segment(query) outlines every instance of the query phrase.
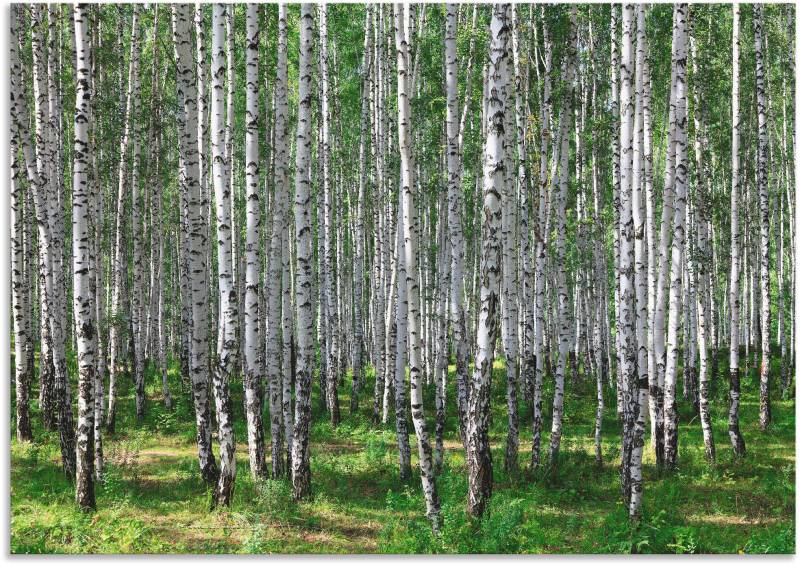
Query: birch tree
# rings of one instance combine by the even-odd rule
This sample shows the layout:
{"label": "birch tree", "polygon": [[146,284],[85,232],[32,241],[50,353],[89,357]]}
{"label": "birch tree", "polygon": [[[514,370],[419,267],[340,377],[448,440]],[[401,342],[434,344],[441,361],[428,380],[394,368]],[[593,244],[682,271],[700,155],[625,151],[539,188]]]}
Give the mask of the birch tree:
{"label": "birch tree", "polygon": [[767,94],[765,86],[763,8],[760,4],[753,4],[753,19],[755,48],[756,96],[758,120],[758,129],[756,183],[758,187],[760,223],[760,272],[759,287],[760,291],[761,353],[759,393],[760,397],[759,424],[762,431],[770,424],[772,417],[769,393],[770,385],[769,379],[770,315],[770,273],[769,269],[770,247],[770,212],[769,205],[767,148],[768,142],[767,117]]}
{"label": "birch tree", "polygon": [[431,446],[429,441],[423,407],[422,385],[421,330],[419,307],[419,280],[417,266],[417,231],[414,195],[416,183],[414,177],[414,163],[411,151],[412,129],[410,99],[411,94],[410,57],[408,35],[412,30],[406,28],[403,4],[394,3],[395,42],[397,66],[398,145],[400,150],[403,211],[404,256],[408,310],[408,331],[407,335],[409,354],[411,413],[417,439],[421,478],[426,504],[426,514],[431,521],[434,529],[438,529],[440,507],[433,471]]}
{"label": "birch tree", "polygon": [[207,236],[202,214],[202,200],[199,161],[197,77],[192,59],[190,30],[192,13],[190,5],[172,5],[173,38],[176,54],[176,76],[179,97],[182,101],[182,112],[179,127],[180,150],[183,155],[185,181],[187,194],[189,262],[192,320],[190,371],[197,432],[196,437],[200,470],[203,480],[211,487],[216,487],[220,475],[211,446],[211,416],[208,395],[209,377],[207,327],[207,310],[208,288],[204,281],[203,274],[206,269],[203,242]]}
{"label": "birch tree", "polygon": [[94,475],[94,404],[96,337],[94,298],[91,291],[91,283],[94,276],[92,232],[90,222],[91,205],[93,184],[89,180],[90,157],[89,150],[90,106],[92,95],[90,88],[91,56],[91,43],[89,10],[86,5],[78,4],[73,7],[77,66],[77,86],[74,125],[72,229],[73,263],[73,308],[77,327],[78,379],[78,422],[76,448],[76,501],[82,509],[91,509],[95,508]]}
{"label": "birch tree", "polygon": [[671,254],[669,308],[664,386],[664,462],[667,469],[672,469],[676,465],[678,433],[677,425],[676,386],[678,354],[678,331],[681,315],[681,302],[684,262],[686,190],[687,177],[686,142],[687,100],[686,94],[687,30],[687,4],[676,4],[673,13],[674,26],[673,59],[675,63],[675,171],[674,175],[675,187],[675,203]]}
{"label": "birch tree", "polygon": [[475,367],[472,377],[469,399],[467,438],[468,494],[467,512],[476,517],[482,516],[492,492],[492,460],[488,434],[490,386],[499,311],[500,289],[501,231],[503,206],[502,197],[505,179],[505,147],[504,126],[506,106],[506,86],[508,78],[509,5],[496,3],[493,7],[490,29],[491,38],[488,70],[489,90],[487,121],[488,127],[484,145],[483,174],[483,192],[480,265],[480,309],[477,336]]}
{"label": "birch tree", "polygon": [[225,121],[224,111],[223,82],[226,72],[225,46],[227,10],[232,8],[221,4],[215,4],[213,9],[212,32],[211,136],[212,142],[212,167],[216,208],[219,299],[219,322],[216,365],[213,371],[213,381],[220,448],[220,475],[215,495],[215,502],[229,506],[231,499],[236,472],[235,450],[229,382],[237,351],[236,332],[238,321],[236,290],[233,278],[233,269],[231,215],[231,193],[228,177],[230,173],[224,143]]}
{"label": "birch tree", "polygon": [[18,9],[15,5],[11,10],[11,23],[10,44],[12,69],[11,70],[11,107],[12,115],[10,152],[9,159],[11,170],[11,278],[14,342],[16,421],[16,436],[18,441],[33,441],[29,399],[33,375],[31,367],[27,361],[27,351],[32,328],[32,316],[30,300],[30,288],[26,285],[25,265],[24,230],[26,218],[30,223],[32,218],[25,217],[25,193],[22,182],[22,174],[18,156],[21,144],[17,121],[24,117],[27,123],[27,117],[18,105],[17,97],[21,96],[21,64],[19,58],[19,35]]}
{"label": "birch tree", "polygon": [[306,3],[301,5],[298,110],[295,170],[295,199],[294,203],[296,254],[297,265],[295,276],[296,319],[297,341],[297,366],[295,393],[296,401],[292,453],[292,482],[294,499],[309,497],[311,483],[309,442],[311,379],[314,357],[313,327],[312,280],[311,187],[310,161],[311,153],[311,118],[314,5]]}
{"label": "birch tree", "polygon": [[[259,306],[260,284],[260,248],[261,208],[259,178],[260,169],[259,142],[259,77],[260,9],[256,4],[248,4],[246,16],[247,41],[246,48],[246,128],[245,155],[246,177],[246,244],[245,301],[244,307],[245,327],[244,337],[245,341],[244,377],[249,457],[251,474],[254,478],[266,476],[266,471],[262,415],[263,375],[259,352],[261,319]],[[270,403],[270,409],[279,412],[279,404]],[[280,448],[275,448],[272,452],[281,453]]]}
{"label": "birch tree", "polygon": [[730,318],[730,353],[729,368],[730,378],[728,431],[735,456],[740,457],[745,454],[745,444],[739,426],[740,381],[739,362],[740,296],[739,287],[740,275],[739,266],[740,243],[739,224],[739,173],[740,113],[739,109],[740,99],[739,71],[740,39],[740,6],[737,2],[733,7],[732,54],[732,83],[731,168],[731,217],[730,221],[731,237],[730,282],[729,290]]}

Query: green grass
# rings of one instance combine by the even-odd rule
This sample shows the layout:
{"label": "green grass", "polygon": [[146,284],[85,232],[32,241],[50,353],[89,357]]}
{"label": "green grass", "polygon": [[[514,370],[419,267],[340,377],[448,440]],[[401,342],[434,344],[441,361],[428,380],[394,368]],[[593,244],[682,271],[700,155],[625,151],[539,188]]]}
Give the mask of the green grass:
{"label": "green grass", "polygon": [[[358,553],[362,552],[445,553],[611,553],[615,552],[722,553],[791,553],[795,551],[795,401],[773,400],[774,423],[765,434],[758,430],[758,403],[755,368],[743,380],[742,426],[748,453],[744,460],[733,460],[727,433],[726,379],[718,379],[712,411],[719,463],[712,468],[704,460],[701,428],[689,405],[680,406],[678,469],[672,474],[658,477],[650,447],[645,450],[643,522],[636,532],[630,529],[619,490],[619,424],[615,417],[613,392],[606,390],[603,444],[605,465],[599,469],[593,459],[594,381],[567,382],[562,450],[557,469],[545,469],[532,476],[521,473],[509,476],[502,469],[506,425],[504,366],[498,361],[494,372],[491,434],[495,480],[493,497],[482,523],[469,519],[465,511],[467,481],[464,458],[458,437],[451,372],[444,471],[437,481],[442,504],[443,525],[439,536],[434,536],[426,520],[417,466],[409,483],[398,482],[393,420],[377,430],[369,424],[372,384],[368,381],[360,415],[348,414],[349,375],[339,392],[344,418],[338,429],[330,427],[315,386],[311,449],[313,500],[293,503],[289,481],[253,481],[249,475],[240,382],[234,383],[238,475],[232,508],[210,511],[210,493],[199,478],[192,409],[173,366],[168,377],[177,407],[168,413],[161,402],[159,377],[148,371],[148,411],[143,425],[135,422],[132,383],[123,377],[116,436],[105,436],[106,480],[97,486],[97,512],[83,513],[74,505],[74,489],[60,471],[57,433],[45,432],[33,401],[35,444],[11,442],[11,553],[185,553]],[[530,455],[530,407],[523,402],[520,465],[527,466]],[[544,430],[549,430],[552,382],[546,378]],[[429,416],[434,399],[431,385],[425,390]],[[416,464],[415,442],[412,435],[412,462]]]}

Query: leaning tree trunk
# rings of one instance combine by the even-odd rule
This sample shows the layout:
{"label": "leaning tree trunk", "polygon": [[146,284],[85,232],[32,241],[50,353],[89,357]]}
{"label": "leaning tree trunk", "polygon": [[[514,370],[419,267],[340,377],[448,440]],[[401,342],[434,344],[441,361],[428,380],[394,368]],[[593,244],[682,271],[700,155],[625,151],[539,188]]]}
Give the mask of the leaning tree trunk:
{"label": "leaning tree trunk", "polygon": [[[43,45],[44,10],[41,5],[34,5],[32,9],[33,88],[35,111],[35,131],[36,145],[35,162],[36,174],[32,176],[33,155],[25,156],[29,180],[34,190],[37,220],[39,227],[39,243],[43,268],[45,297],[42,301],[42,318],[49,332],[48,355],[52,360],[53,378],[53,390],[64,473],[70,480],[74,478],[76,461],[75,440],[65,353],[64,324],[67,318],[61,307],[66,305],[66,291],[62,259],[63,239],[59,185],[53,162],[59,158],[56,151],[52,150],[53,139],[51,133],[53,118],[48,114],[53,108],[52,99],[48,102],[47,75],[48,65],[45,61]],[[17,113],[19,131],[21,135],[27,134],[27,113]],[[19,109],[24,108],[24,101],[18,98]],[[22,140],[21,144],[25,151],[26,141]],[[19,98],[25,96],[19,91]]]}
{"label": "leaning tree trunk", "polygon": [[650,330],[653,342],[653,353],[656,365],[650,382],[651,420],[651,436],[655,451],[657,468],[663,467],[664,461],[664,376],[666,361],[666,342],[665,329],[668,295],[667,280],[669,269],[669,239],[672,234],[672,224],[674,212],[675,186],[676,107],[677,66],[675,52],[677,27],[673,21],[673,47],[667,133],[661,222],[659,236],[658,269],[655,290],[655,311],[651,314],[652,324]]}

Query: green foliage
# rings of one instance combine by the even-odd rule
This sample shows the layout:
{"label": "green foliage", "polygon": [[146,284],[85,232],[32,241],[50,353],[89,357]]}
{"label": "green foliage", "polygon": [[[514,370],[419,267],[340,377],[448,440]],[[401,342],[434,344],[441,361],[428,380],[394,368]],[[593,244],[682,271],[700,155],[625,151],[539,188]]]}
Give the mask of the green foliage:
{"label": "green foliage", "polygon": [[[447,419],[445,465],[436,482],[441,500],[442,527],[435,536],[427,519],[416,465],[408,483],[398,483],[394,420],[376,430],[369,421],[371,406],[363,405],[360,414],[345,414],[337,429],[331,427],[316,386],[312,395],[314,419],[311,429],[312,500],[293,502],[289,480],[253,480],[248,472],[241,381],[234,378],[232,403],[236,422],[238,471],[233,507],[209,511],[210,492],[199,478],[190,397],[180,390],[178,370],[167,371],[176,406],[168,412],[160,401],[160,374],[146,369],[148,401],[144,424],[135,425],[133,387],[122,377],[118,434],[104,437],[106,463],[103,482],[97,485],[98,512],[85,515],[74,506],[74,489],[60,471],[58,433],[43,433],[37,406],[32,404],[36,443],[21,444],[12,439],[11,551],[15,553],[70,552],[187,552],[300,553],[304,552],[473,553],[785,553],[794,551],[795,468],[794,463],[794,402],[774,399],[774,422],[767,434],[757,431],[758,391],[755,377],[743,377],[742,423],[749,453],[744,460],[733,460],[727,438],[726,382],[718,377],[712,412],[718,457],[715,467],[705,463],[700,425],[690,406],[680,405],[679,466],[673,475],[657,475],[649,445],[645,450],[644,514],[639,526],[632,529],[619,495],[619,424],[615,416],[613,390],[606,390],[607,406],[603,424],[603,468],[596,465],[593,452],[594,384],[580,374],[577,383],[567,385],[565,429],[561,454],[555,466],[545,458],[539,470],[529,474],[530,406],[522,402],[520,471],[509,475],[502,468],[506,423],[504,403],[504,364],[501,359],[495,364],[490,435],[495,463],[495,489],[482,522],[466,514],[467,475],[454,414]],[[552,380],[547,378],[544,385],[545,429],[549,429]],[[448,413],[455,414],[454,378],[449,378]],[[348,405],[349,381],[340,389],[342,406]],[[719,374],[726,374],[726,356],[721,349]],[[365,389],[371,391],[374,374],[370,368]],[[412,463],[416,463],[416,446],[412,431]],[[425,402],[432,401],[432,387],[427,387]],[[548,433],[541,440],[546,454]]]}

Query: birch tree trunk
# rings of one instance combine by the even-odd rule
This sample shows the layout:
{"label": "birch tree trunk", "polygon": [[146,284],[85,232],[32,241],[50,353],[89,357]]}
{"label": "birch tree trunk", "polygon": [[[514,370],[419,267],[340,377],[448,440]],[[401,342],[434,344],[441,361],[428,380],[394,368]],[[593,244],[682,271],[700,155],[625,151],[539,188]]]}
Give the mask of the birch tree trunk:
{"label": "birch tree trunk", "polygon": [[728,431],[735,457],[742,457],[745,453],[745,444],[739,426],[740,379],[739,364],[740,296],[739,287],[740,277],[739,266],[740,245],[739,224],[739,150],[740,135],[739,88],[740,14],[740,4],[733,4],[732,57],[732,129],[731,152],[731,217],[730,221],[731,237],[730,281],[729,292],[730,322],[730,349],[729,370],[730,378]]}
{"label": "birch tree trunk", "polygon": [[[408,319],[408,303],[407,280],[403,250],[404,203],[401,195],[398,204],[397,215],[398,213],[394,252],[396,256],[390,288],[390,296],[389,303],[395,306],[393,325],[395,338],[394,371],[395,423],[398,447],[399,473],[400,481],[407,481],[411,476],[410,457],[410,449],[407,422],[406,379]],[[392,300],[392,291],[396,289],[396,297]]]}
{"label": "birch tree trunk", "polygon": [[[45,298],[42,302],[42,320],[46,320],[50,340],[47,352],[52,359],[53,375],[53,391],[64,473],[70,481],[75,478],[76,464],[75,440],[65,353],[64,324],[66,320],[66,286],[64,282],[63,245],[63,221],[60,217],[62,211],[59,192],[60,186],[54,164],[59,158],[57,151],[53,151],[54,105],[54,92],[48,93],[47,83],[51,61],[45,62],[43,44],[44,8],[35,4],[32,9],[33,95],[34,99],[36,152],[35,162],[36,176],[31,176],[31,162],[27,163],[29,180],[35,188],[34,197],[39,228],[40,261],[43,265]],[[19,112],[19,131],[27,132],[27,120],[21,121],[26,114]]]}
{"label": "birch tree trunk", "polygon": [[[29,127],[29,115],[23,87],[22,66],[19,50],[19,40],[21,36],[19,6],[11,6],[10,46],[11,86],[11,134],[12,196],[19,196],[19,180],[14,173],[16,159],[20,153],[29,185],[29,191],[34,194],[28,203],[35,200],[35,208],[26,205],[26,212],[36,214],[29,223],[32,223],[34,218],[38,228],[40,261],[46,265],[50,250],[48,243],[50,236],[43,203],[46,179],[39,173],[41,160],[34,152]],[[47,307],[50,296],[48,269],[44,268],[41,275],[40,298],[41,302],[40,315],[42,324],[40,358],[40,372],[43,376],[47,370],[49,348],[48,311]],[[17,355],[17,395],[24,391],[24,384],[19,382],[20,359]],[[16,424],[19,441],[20,429],[25,430],[24,418],[21,426],[19,417]],[[18,287],[12,282],[17,302],[22,301],[17,292]],[[20,213],[19,200],[16,207],[11,208],[15,214]],[[32,374],[32,365],[26,363],[25,370]],[[17,223],[21,220],[12,216],[12,225]],[[28,333],[20,331],[20,340]],[[45,408],[44,402],[40,400],[40,410]],[[49,398],[49,392],[41,397]],[[44,375],[41,383],[45,384]],[[30,331],[34,331],[31,323]]]}
{"label": "birch tree trunk", "polygon": [[[532,429],[532,445],[531,470],[535,470],[539,465],[542,422],[542,383],[544,368],[544,341],[545,309],[544,303],[545,293],[545,273],[547,253],[549,202],[548,152],[550,136],[551,95],[552,43],[548,27],[543,25],[544,59],[543,88],[541,102],[541,130],[537,214],[534,225],[535,247],[534,297],[535,303],[534,336],[533,348],[534,364],[534,378]],[[546,8],[542,7],[542,19],[544,19]]]}
{"label": "birch tree trunk", "polygon": [[677,59],[675,49],[677,41],[677,26],[673,20],[670,99],[669,104],[664,177],[664,186],[662,202],[662,212],[659,239],[658,273],[656,281],[656,308],[653,314],[653,325],[651,331],[653,338],[653,347],[656,364],[654,378],[650,383],[651,387],[650,396],[654,405],[655,416],[653,420],[652,434],[655,451],[657,468],[662,468],[664,464],[664,377],[666,361],[666,339],[665,330],[668,294],[667,281],[669,265],[669,245],[675,205],[675,180],[676,118]]}
{"label": "birch tree trunk", "polygon": [[556,466],[562,432],[564,389],[564,377],[571,334],[569,312],[569,297],[566,278],[565,241],[567,225],[566,218],[566,204],[569,182],[569,125],[572,114],[572,99],[577,45],[577,12],[573,5],[570,14],[570,23],[564,74],[566,87],[559,125],[560,135],[559,167],[557,175],[553,180],[553,185],[559,188],[555,194],[554,207],[556,224],[555,259],[556,263],[555,288],[557,295],[557,309],[555,320],[557,327],[558,357],[555,373],[555,381],[552,422],[549,453],[551,465]]}
{"label": "birch tree trunk", "polygon": [[77,329],[78,393],[78,424],[76,448],[76,501],[82,509],[95,509],[94,474],[94,394],[96,362],[96,335],[94,302],[91,287],[94,275],[93,254],[94,243],[90,226],[91,202],[93,197],[89,171],[90,165],[89,140],[91,91],[90,86],[91,62],[91,39],[88,7],[79,3],[73,7],[77,66],[76,71],[77,86],[74,125],[72,229],[73,259],[73,309]]}
{"label": "birch tree trunk", "polygon": [[447,109],[446,114],[448,189],[448,233],[450,252],[449,322],[453,331],[452,341],[455,352],[456,372],[456,403],[459,419],[459,430],[462,442],[467,449],[466,432],[468,390],[468,346],[466,338],[466,322],[463,304],[464,294],[464,265],[465,243],[462,227],[463,206],[462,202],[461,173],[460,131],[458,119],[458,64],[456,44],[456,21],[457,4],[447,3],[445,47]]}
{"label": "birch tree trunk", "polygon": [[324,247],[323,290],[325,297],[324,304],[326,309],[324,313],[327,331],[327,358],[326,395],[332,426],[336,427],[340,420],[340,415],[337,386],[339,377],[337,370],[338,347],[339,343],[337,327],[338,322],[336,285],[334,281],[334,254],[335,250],[334,231],[333,188],[330,177],[329,100],[327,9],[327,4],[319,6],[320,59],[321,75],[320,115],[321,121],[321,144],[322,152],[320,157],[322,184],[324,203]]}
{"label": "birch tree trunk", "polygon": [[293,495],[296,500],[310,496],[311,475],[310,470],[309,432],[311,412],[311,379],[314,361],[314,307],[312,303],[313,263],[311,221],[311,185],[310,165],[312,134],[311,130],[312,74],[314,15],[314,5],[306,3],[301,5],[298,111],[295,175],[295,201],[294,205],[297,266],[295,277],[297,345],[296,405],[292,451],[292,475]]}
{"label": "birch tree trunk", "polygon": [[765,84],[765,70],[764,65],[765,55],[763,21],[763,5],[753,4],[753,10],[755,43],[756,91],[758,122],[758,131],[756,181],[758,187],[760,220],[760,320],[761,354],[759,394],[760,398],[759,420],[760,430],[765,430],[772,420],[769,392],[770,386],[769,378],[770,346],[770,279],[769,262],[770,254],[770,217],[768,183],[767,156],[768,133],[767,126],[767,94]]}
{"label": "birch tree trunk", "polygon": [[217,356],[213,374],[214,395],[220,448],[220,477],[214,495],[215,503],[230,505],[236,473],[235,448],[229,382],[237,351],[236,334],[238,319],[236,289],[233,277],[231,191],[228,179],[230,172],[226,156],[224,141],[225,125],[223,82],[226,72],[225,44],[227,11],[234,5],[215,4],[213,8],[212,37],[212,81],[211,118],[212,164],[216,211],[219,304]]}
{"label": "birch tree trunk", "polygon": [[108,410],[106,428],[111,435],[115,432],[116,414],[116,397],[117,379],[123,370],[122,351],[124,336],[121,332],[123,327],[123,295],[125,284],[123,247],[125,212],[125,194],[128,171],[128,149],[131,140],[134,105],[134,97],[135,77],[138,76],[139,53],[139,36],[138,31],[139,7],[134,5],[131,33],[130,63],[128,72],[127,89],[125,96],[125,113],[123,133],[119,147],[118,186],[116,202],[116,229],[112,268],[112,293],[110,335],[109,341],[110,363]]}
{"label": "birch tree trunk", "polygon": [[355,414],[358,410],[359,397],[364,377],[364,327],[363,323],[364,263],[365,238],[364,211],[368,180],[367,157],[369,137],[370,99],[372,64],[372,10],[370,6],[365,7],[365,25],[364,54],[361,87],[361,105],[359,151],[359,183],[356,210],[354,283],[353,313],[354,319],[353,367],[352,384],[350,403],[350,413]]}
{"label": "birch tree trunk", "polygon": [[[270,425],[271,429],[272,479],[279,479],[286,471],[282,459],[284,431],[287,433],[287,447],[291,445],[288,432],[290,426],[283,406],[285,382],[291,387],[291,375],[287,373],[281,374],[281,353],[283,342],[280,330],[282,326],[282,293],[291,289],[282,289],[283,277],[283,238],[287,228],[285,202],[288,198],[288,132],[287,115],[288,111],[287,92],[287,39],[286,4],[280,4],[278,16],[278,41],[275,98],[275,188],[272,206],[272,226],[267,277],[273,284],[267,284],[267,307],[266,368],[269,391]],[[291,388],[289,387],[289,404],[291,400]]]}
{"label": "birch tree trunk", "polygon": [[636,7],[637,25],[637,41],[635,73],[635,85],[636,95],[634,125],[634,144],[632,160],[632,213],[633,217],[636,350],[635,376],[631,381],[631,416],[632,422],[630,473],[630,495],[629,516],[635,523],[640,518],[643,493],[642,462],[649,373],[647,340],[648,298],[648,261],[645,234],[645,138],[643,109],[644,99],[644,70],[646,51],[646,37],[645,6],[639,3]]}
{"label": "birch tree trunk", "polygon": [[506,85],[508,81],[509,4],[494,4],[490,28],[491,39],[489,55],[488,78],[489,98],[483,102],[487,107],[487,133],[484,145],[483,172],[483,190],[480,274],[480,309],[477,336],[475,365],[469,398],[467,439],[468,493],[467,512],[476,517],[481,517],[492,494],[492,460],[488,434],[490,407],[490,390],[500,303],[500,288],[501,234],[503,207],[502,197],[505,181],[505,137]]}
{"label": "birch tree trunk", "polygon": [[697,212],[696,226],[697,242],[696,256],[692,260],[696,273],[696,286],[699,292],[697,299],[697,321],[698,327],[697,340],[699,355],[699,407],[706,459],[713,464],[715,460],[715,449],[709,404],[709,367],[708,356],[710,329],[708,300],[709,296],[707,274],[710,252],[708,241],[708,227],[710,219],[710,193],[704,157],[704,151],[708,143],[704,119],[704,109],[698,82],[700,76],[697,61],[697,46],[694,34],[689,37],[692,61],[692,69],[694,78],[693,91],[695,139],[694,139],[696,192],[695,205]]}
{"label": "birch tree trunk", "polygon": [[687,26],[687,4],[676,4],[674,10],[673,59],[675,63],[675,171],[674,175],[675,187],[675,201],[671,258],[669,304],[669,318],[667,336],[664,395],[664,463],[667,469],[673,469],[676,465],[678,433],[677,426],[676,387],[678,354],[678,330],[681,318],[681,303],[684,260],[686,192],[687,176],[686,139],[687,104],[686,95],[686,68],[687,50],[686,46]]}
{"label": "birch tree trunk", "polygon": [[[143,214],[142,196],[139,184],[141,168],[141,141],[143,120],[140,116],[141,110],[141,82],[138,64],[133,76],[132,95],[132,124],[131,128],[133,147],[131,178],[131,228],[133,243],[133,281],[130,304],[130,319],[132,332],[134,381],[136,390],[136,416],[138,424],[144,421],[145,400],[143,324],[144,320],[142,279],[144,267],[142,262],[143,246],[142,226]],[[133,33],[139,33],[138,27]]]}
{"label": "birch tree trunk", "polygon": [[[633,198],[639,176],[635,172],[634,153],[635,112],[633,87],[634,67],[633,37],[635,26],[635,5],[626,3],[622,9],[622,20],[620,70],[620,190],[618,282],[619,286],[618,337],[619,378],[618,385],[622,390],[623,431],[622,436],[622,480],[623,498],[630,511],[633,505],[631,466],[633,454],[633,430],[635,422],[633,391],[637,378],[637,312],[635,308],[635,293],[634,218],[634,205],[639,203],[638,198],[634,203]],[[639,219],[641,209],[637,215]]]}
{"label": "birch tree trunk", "polygon": [[[20,175],[18,156],[20,143],[19,136],[14,130],[15,125],[12,121],[12,135],[9,160],[11,169],[11,276],[14,342],[16,421],[16,438],[20,442],[33,440],[29,403],[32,375],[27,358],[31,327],[30,289],[26,282],[24,247],[24,220],[30,221],[34,218],[26,217],[24,205],[25,196]],[[21,72],[18,49],[18,7],[12,7],[12,18],[10,40],[12,55],[12,64],[17,65],[11,71],[12,91],[12,112],[16,111],[14,97],[19,87],[16,83]]]}
{"label": "birch tree trunk", "polygon": [[[244,380],[250,471],[253,478],[266,477],[263,422],[262,418],[263,376],[259,353],[261,320],[259,305],[260,284],[259,267],[261,261],[260,250],[261,209],[259,183],[260,162],[259,147],[259,75],[260,7],[255,4],[248,4],[246,16],[246,119],[245,159],[246,175],[246,243],[245,302],[244,306],[245,328],[244,334],[245,344]],[[270,403],[270,413],[280,413],[279,408]],[[275,325],[274,318],[270,318],[270,325]],[[280,447],[272,453],[281,453]]]}
{"label": "birch tree trunk", "polygon": [[434,530],[438,530],[440,506],[433,471],[431,446],[429,441],[423,407],[421,340],[421,320],[419,308],[419,281],[417,263],[417,229],[414,196],[415,186],[413,157],[411,151],[412,130],[410,100],[410,58],[408,36],[410,29],[404,29],[404,4],[394,3],[395,40],[397,68],[398,145],[400,150],[403,209],[403,225],[405,269],[409,318],[407,335],[409,354],[411,412],[417,439],[421,478],[426,504],[426,514],[432,523]]}
{"label": "birch tree trunk", "polygon": [[172,9],[178,91],[183,103],[183,114],[179,124],[180,148],[183,155],[187,195],[189,263],[189,281],[191,294],[192,330],[190,366],[197,431],[198,456],[200,469],[204,481],[211,487],[216,487],[219,473],[211,447],[211,416],[208,395],[208,366],[207,313],[208,289],[203,277],[206,270],[204,246],[207,231],[203,220],[198,129],[198,100],[196,76],[192,58],[190,28],[193,9],[188,5],[173,5]]}

